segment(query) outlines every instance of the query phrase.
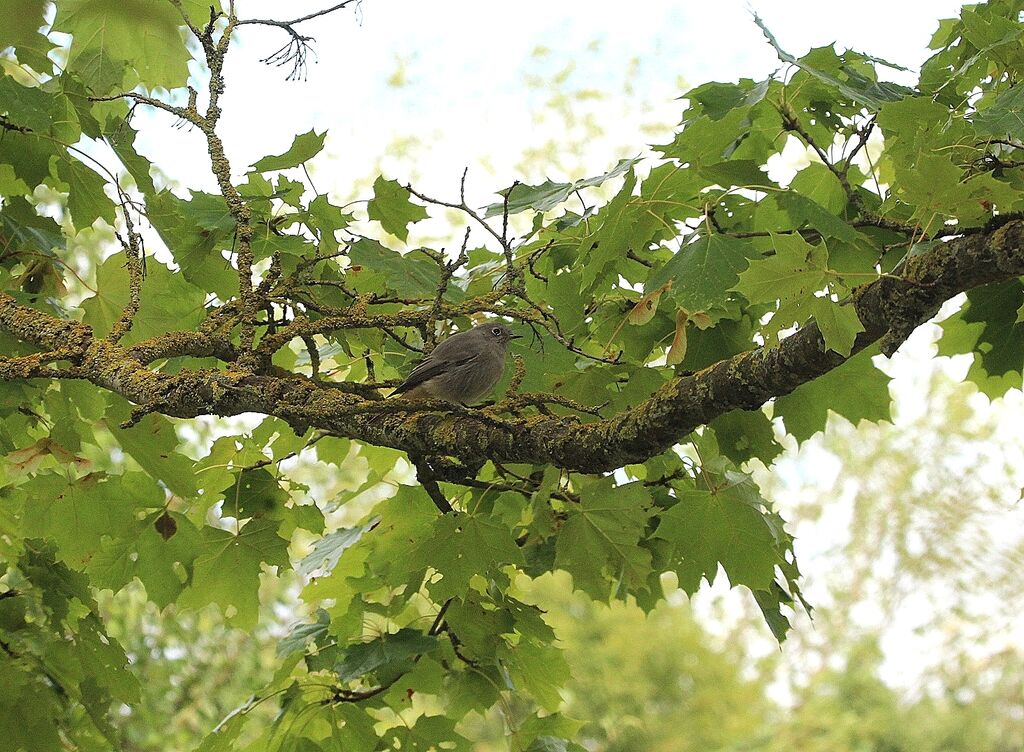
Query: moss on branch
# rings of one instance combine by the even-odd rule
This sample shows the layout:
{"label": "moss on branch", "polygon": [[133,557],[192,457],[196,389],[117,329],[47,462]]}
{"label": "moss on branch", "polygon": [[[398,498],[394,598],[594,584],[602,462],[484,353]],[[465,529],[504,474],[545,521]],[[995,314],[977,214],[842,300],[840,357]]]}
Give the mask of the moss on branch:
{"label": "moss on branch", "polygon": [[[0,292],[0,327],[22,340],[48,351],[57,349],[79,369],[75,372],[97,385],[116,392],[135,403],[181,418],[254,412],[277,416],[300,428],[315,427],[336,435],[403,450],[420,457],[452,456],[470,464],[487,458],[499,462],[548,464],[585,472],[600,472],[644,460],[667,449],[696,428],[734,409],[754,409],[841,365],[846,359],[828,348],[813,321],[772,348],[757,348],[672,380],[636,407],[591,423],[549,415],[502,419],[489,412],[469,410],[454,411],[418,401],[382,401],[358,390],[325,385],[302,376],[276,371],[254,374],[246,368],[208,369],[161,375],[145,367],[147,361],[176,354],[232,356],[233,352],[223,338],[211,333],[174,333],[127,348],[93,337],[90,328],[22,305]],[[959,292],[1024,275],[1024,221],[1015,219],[989,233],[960,237],[907,260],[903,278],[887,276],[854,290],[853,301],[865,330],[857,338],[851,355],[878,341],[888,355],[919,325],[931,318],[943,302]],[[44,374],[44,358],[7,359],[0,368],[0,377],[11,379]],[[307,333],[304,325],[281,335]],[[553,395],[552,403],[567,404],[563,396]],[[529,394],[531,401],[543,400],[543,395]]]}

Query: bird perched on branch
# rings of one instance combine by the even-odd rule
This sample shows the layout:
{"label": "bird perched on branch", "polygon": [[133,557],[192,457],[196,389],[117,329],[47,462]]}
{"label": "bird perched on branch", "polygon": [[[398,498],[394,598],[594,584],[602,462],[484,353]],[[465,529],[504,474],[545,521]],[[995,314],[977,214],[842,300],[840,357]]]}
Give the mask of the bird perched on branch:
{"label": "bird perched on branch", "polygon": [[456,334],[441,342],[416,366],[405,381],[395,389],[391,396],[401,394],[410,399],[439,399],[467,406],[479,400],[491,392],[502,376],[509,342],[521,337],[502,324],[486,323]]}

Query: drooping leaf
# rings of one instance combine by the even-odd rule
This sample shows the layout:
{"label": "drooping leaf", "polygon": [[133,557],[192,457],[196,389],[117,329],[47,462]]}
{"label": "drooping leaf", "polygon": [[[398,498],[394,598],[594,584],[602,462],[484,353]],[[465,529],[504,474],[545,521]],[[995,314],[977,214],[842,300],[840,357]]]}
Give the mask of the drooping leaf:
{"label": "drooping leaf", "polygon": [[199,554],[194,562],[193,576],[189,587],[177,600],[182,608],[198,608],[211,603],[218,603],[227,613],[228,620],[242,628],[254,628],[258,619],[258,590],[261,565],[288,566],[287,542],[278,535],[277,525],[269,520],[255,519],[245,524],[237,533],[208,526],[203,528]]}
{"label": "drooping leaf", "polygon": [[350,528],[343,528],[326,535],[315,544],[312,550],[301,562],[299,568],[300,573],[307,576],[318,570],[333,571],[343,553],[361,539],[364,534],[379,523],[380,518],[375,517],[364,525]]}
{"label": "drooping leaf", "polygon": [[874,366],[870,358],[878,352],[876,345],[858,353],[841,366],[818,378],[802,385],[788,395],[778,398],[775,402],[775,414],[783,418],[787,431],[801,441],[824,429],[828,413],[835,412],[855,424],[862,420],[879,421],[889,419],[890,399],[888,388],[888,377]]}
{"label": "drooping leaf", "polygon": [[652,292],[645,295],[638,301],[628,315],[628,321],[631,325],[641,326],[650,322],[655,316],[660,298],[665,291],[671,288],[672,281],[671,280]]}
{"label": "drooping leaf", "polygon": [[812,312],[816,323],[824,338],[826,347],[844,356],[850,356],[856,336],[865,330],[857,315],[856,310],[853,306],[834,303],[827,297],[817,297],[812,305]]}
{"label": "drooping leaf", "polygon": [[635,586],[644,581],[650,571],[651,559],[647,551],[637,545],[649,515],[650,496],[642,484],[634,483],[616,487],[612,477],[589,481],[581,490],[579,507],[572,509],[557,538],[555,564],[573,575],[575,586],[597,599],[606,599],[622,582]]}
{"label": "drooping leaf", "polygon": [[902,97],[908,90],[904,87],[887,83],[883,84],[866,78],[851,68],[843,68],[841,72],[833,73],[814,66],[805,60],[796,58],[783,50],[772,33],[768,29],[756,13],[753,20],[761,29],[768,42],[775,48],[780,60],[799,67],[824,83],[831,86],[856,103],[877,111],[885,101],[893,101]]}
{"label": "drooping leaf", "polygon": [[685,310],[678,310],[676,317],[675,329],[671,345],[666,356],[666,364],[672,366],[677,365],[682,362],[686,355],[687,341],[686,333],[689,316]]}

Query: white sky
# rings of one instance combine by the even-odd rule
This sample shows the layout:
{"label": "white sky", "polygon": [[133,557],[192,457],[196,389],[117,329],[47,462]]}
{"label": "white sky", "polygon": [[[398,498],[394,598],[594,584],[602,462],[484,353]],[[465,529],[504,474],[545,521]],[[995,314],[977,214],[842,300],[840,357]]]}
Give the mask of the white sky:
{"label": "white sky", "polygon": [[[415,178],[423,191],[452,194],[464,167],[471,166],[470,185],[487,201],[486,192],[505,187],[518,177],[512,166],[528,148],[540,145],[548,137],[531,121],[544,102],[523,80],[527,73],[548,75],[576,61],[571,85],[619,94],[597,108],[607,147],[597,144],[587,153],[588,174],[601,174],[625,153],[639,151],[648,140],[639,128],[645,123],[677,124],[680,111],[680,84],[766,77],[780,62],[752,20],[752,12],[759,12],[786,50],[795,54],[834,42],[913,68],[925,59],[927,43],[939,18],[955,15],[961,3],[954,0],[860,0],[852,13],[850,3],[836,0],[720,0],[714,3],[637,0],[632,3],[522,0],[509,4],[462,0],[363,0],[357,6],[302,24],[301,32],[315,37],[318,62],[309,66],[307,82],[285,82],[288,68],[271,68],[257,62],[286,42],[285,32],[270,27],[244,27],[226,67],[227,87],[220,130],[237,172],[267,153],[283,153],[296,133],[329,130],[327,149],[312,163],[318,188],[348,198],[352,184],[382,167],[392,178]],[[190,186],[213,188],[198,133],[168,129],[166,115],[154,116],[165,128],[146,128],[139,146],[173,177]],[[292,19],[332,4],[329,0],[290,2],[238,0],[240,17]],[[413,135],[430,142],[413,163],[386,155],[387,146]],[[637,63],[633,94],[623,97],[624,72],[634,58]],[[396,89],[386,84],[402,62],[408,85]],[[532,56],[540,45],[552,51],[543,61]],[[479,165],[491,164],[494,174],[489,176]],[[587,52],[596,41],[601,52]]]}

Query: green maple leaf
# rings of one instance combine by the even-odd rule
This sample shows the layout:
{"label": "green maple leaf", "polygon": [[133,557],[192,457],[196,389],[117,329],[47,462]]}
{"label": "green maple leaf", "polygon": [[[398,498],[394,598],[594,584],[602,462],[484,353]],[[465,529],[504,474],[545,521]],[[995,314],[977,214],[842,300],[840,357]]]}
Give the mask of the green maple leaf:
{"label": "green maple leaf", "polygon": [[353,220],[352,215],[344,212],[341,207],[335,206],[329,202],[326,196],[319,195],[310,202],[308,208],[309,218],[306,222],[319,232],[320,249],[322,253],[335,253],[340,246],[335,236],[336,231],[346,228]]}
{"label": "green maple leaf", "polygon": [[[431,297],[436,294],[440,278],[439,268],[437,264],[419,254],[403,255],[385,247],[374,240],[363,238],[350,245],[348,255],[352,264],[347,271],[348,281],[356,291],[379,291],[385,289],[392,289],[401,295],[411,297]],[[451,284],[446,292],[447,297],[457,302],[463,297],[458,287]],[[402,268],[402,274],[394,274],[396,268]]]}
{"label": "green maple leaf", "polygon": [[264,516],[273,516],[273,512],[283,506],[289,497],[276,478],[264,468],[242,470],[236,474],[233,482],[221,491],[225,501],[223,510],[225,515],[241,518]]}
{"label": "green maple leaf", "polygon": [[1013,281],[975,289],[967,293],[967,306],[941,324],[943,331],[938,350],[940,355],[949,356],[972,351],[976,357],[965,378],[976,384],[981,391],[993,398],[1001,396],[1010,388],[1020,388],[1024,363],[1021,353],[1024,342],[1024,327],[1021,322],[1024,305],[1020,302],[1024,294],[1020,282]]}
{"label": "green maple leaf", "polygon": [[[374,720],[361,705],[343,704],[332,704],[326,712],[330,727],[329,748],[349,752],[375,752],[378,748],[379,738],[374,728]],[[327,739],[323,746],[317,749],[327,748]]]}
{"label": "green maple leaf", "polygon": [[783,418],[787,431],[801,441],[824,429],[829,411],[835,412],[855,424],[862,420],[877,421],[890,419],[890,397],[888,389],[888,377],[872,364],[871,357],[879,352],[876,345],[861,351],[839,367],[799,387],[790,394],[775,400],[775,415]]}
{"label": "green maple leaf", "polygon": [[708,489],[676,489],[677,503],[659,514],[659,524],[654,535],[675,544],[678,552],[695,566],[709,582],[714,580],[719,564],[724,568],[732,585],[745,585],[753,590],[768,589],[774,580],[775,567],[781,560],[777,550],[777,534],[761,509],[762,500],[751,482],[738,474],[729,473],[721,485]]}
{"label": "green maple leaf", "polygon": [[124,119],[112,117],[108,119],[105,129],[106,140],[134,179],[139,188],[149,194],[157,193],[150,172],[152,165],[149,160],[138,154],[135,148],[137,133]]}
{"label": "green maple leaf", "polygon": [[733,289],[743,294],[750,303],[769,303],[777,301],[787,302],[804,298],[825,287],[828,277],[826,265],[827,261],[827,251],[823,245],[812,246],[797,235],[773,235],[771,239],[776,255],[752,262],[746,271],[739,275],[739,282]]}
{"label": "green maple leaf", "polygon": [[616,486],[611,476],[587,481],[580,491],[580,504],[568,510],[568,518],[557,536],[555,565],[573,575],[575,585],[596,598],[605,599],[612,590],[612,582],[636,586],[645,581],[651,567],[651,554],[638,545],[649,515],[650,495],[640,482]]}
{"label": "green maple leaf", "polygon": [[828,297],[816,297],[811,306],[812,314],[824,339],[826,347],[844,356],[850,356],[856,336],[865,329],[857,316],[856,309],[851,305],[842,305],[832,302]]}
{"label": "green maple leaf", "polygon": [[367,207],[369,218],[380,222],[384,229],[404,242],[408,240],[408,225],[427,218],[428,214],[425,207],[412,203],[410,192],[396,181],[383,179],[380,175],[373,184],[374,198],[369,201]]}
{"label": "green maple leaf", "polygon": [[847,206],[848,198],[841,183],[834,173],[823,164],[817,162],[813,162],[798,172],[789,185],[789,191],[813,200],[815,204],[836,217],[841,214]]}
{"label": "green maple leaf", "polygon": [[1021,353],[1024,348],[1024,328],[1019,321],[1019,310],[1024,308],[1024,286],[1016,280],[996,285],[991,285],[973,290],[968,293],[969,304],[963,314],[965,323],[983,323],[975,349],[980,355],[981,364],[989,374],[1000,376],[1012,371],[1021,371],[1023,363]]}
{"label": "green maple leaf", "polygon": [[969,197],[970,189],[960,182],[964,172],[946,156],[935,154],[920,155],[914,164],[897,164],[897,173],[898,181],[894,184],[895,194],[900,200],[915,208],[911,217],[913,221],[923,224],[934,221],[934,214],[955,216],[959,208]]}
{"label": "green maple leaf", "polygon": [[440,715],[420,716],[413,727],[401,726],[388,730],[383,739],[385,749],[400,749],[404,752],[430,752],[441,749],[452,752],[470,752],[472,746],[468,740],[455,731],[456,720]]}
{"label": "green maple leaf", "polygon": [[211,603],[216,603],[226,610],[233,608],[235,612],[228,617],[229,622],[243,628],[251,628],[257,625],[259,576],[262,562],[274,566],[288,566],[287,542],[278,535],[277,524],[269,520],[254,519],[241,528],[238,533],[208,526],[202,528],[200,552],[194,562],[193,576],[190,586],[179,598],[178,603],[182,608],[198,608]]}
{"label": "green maple leaf", "polygon": [[[623,174],[639,162],[639,158],[620,160],[613,169],[601,175],[576,181],[571,183],[557,183],[547,180],[543,183],[535,186],[518,184],[499,193],[503,196],[508,196],[507,206],[509,215],[528,210],[543,212],[550,211],[567,200],[578,191],[588,187],[595,187]],[[503,201],[485,206],[485,217],[503,215],[507,203]]]}
{"label": "green maple leaf", "polygon": [[60,696],[38,681],[37,675],[19,668],[13,660],[6,660],[0,664],[0,681],[5,691],[0,694],[0,734],[11,749],[28,749],[59,750],[64,740],[54,719],[62,717],[64,710]]}
{"label": "green maple leaf", "polygon": [[170,490],[182,497],[195,496],[197,489],[193,461],[176,450],[180,442],[170,420],[157,414],[148,415],[130,428],[121,428],[120,424],[130,416],[127,403],[119,397],[109,396],[109,407],[105,425],[128,455],[153,478],[166,484]]}
{"label": "green maple leaf", "polygon": [[313,129],[306,133],[298,135],[294,139],[292,145],[287,151],[280,155],[263,157],[251,166],[259,172],[266,172],[285,169],[301,165],[314,157],[323,149],[326,133],[318,134]]}
{"label": "green maple leaf", "polygon": [[331,620],[328,612],[318,608],[315,614],[316,621],[309,623],[301,623],[293,626],[291,630],[278,644],[276,654],[280,657],[286,657],[291,654],[304,652],[308,643],[328,636],[328,628]]}
{"label": "green maple leaf", "polygon": [[[5,114],[7,119],[17,126],[30,128],[33,132],[52,136],[65,142],[76,142],[82,133],[78,116],[71,101],[63,93],[53,90],[53,86],[43,87],[25,86],[16,82],[14,78],[3,74],[0,78],[0,110]],[[70,158],[65,154],[64,159]]]}
{"label": "green maple leaf", "polygon": [[780,59],[794,65],[825,84],[835,89],[856,103],[864,106],[873,111],[877,111],[885,102],[899,99],[909,92],[906,88],[892,84],[877,82],[859,75],[856,71],[841,64],[833,51],[827,58],[813,55],[817,50],[799,60],[783,50],[773,35],[756,14],[754,19],[768,41],[775,49]]}
{"label": "green maple leaf", "polygon": [[115,222],[115,205],[106,195],[104,190],[107,181],[98,173],[73,157],[66,157],[56,163],[56,174],[65,186],[68,193],[68,211],[79,229],[91,226],[96,219],[102,219],[112,226]]}
{"label": "green maple leaf", "polygon": [[54,45],[38,30],[46,24],[44,16],[48,5],[48,0],[6,0],[4,22],[0,27],[0,49],[14,46],[19,62],[30,65],[38,72],[49,73],[53,63],[47,59],[47,54]]}
{"label": "green maple leaf", "polygon": [[380,517],[374,517],[364,525],[348,528],[342,528],[324,536],[314,544],[312,551],[300,562],[299,571],[303,575],[307,576],[318,570],[333,571],[343,553],[357,543],[365,533],[374,528],[380,521]]}
{"label": "green maple leaf", "polygon": [[440,579],[432,579],[429,586],[432,597],[440,601],[465,595],[474,576],[479,575],[488,579],[508,580],[499,570],[510,564],[522,564],[523,557],[513,538],[511,529],[499,522],[479,515],[461,513],[442,516],[435,520],[432,531],[408,552],[405,565],[413,571],[428,567],[440,574]]}
{"label": "green maple leaf", "polygon": [[56,543],[60,558],[76,568],[88,562],[101,547],[101,539],[108,534],[116,538],[126,535],[134,520],[134,514],[137,509],[160,507],[164,504],[163,492],[149,479],[137,473],[123,477],[93,474],[71,481],[64,477],[47,474],[40,475],[20,487],[19,492],[28,495],[25,501],[24,532],[26,536],[49,538]]}
{"label": "green maple leaf", "polygon": [[507,635],[517,630],[512,611],[474,591],[469,591],[464,598],[456,598],[450,603],[445,615],[445,622],[456,634],[465,654],[483,659],[493,656]]}
{"label": "green maple leaf", "polygon": [[[96,72],[101,60],[125,61],[135,69],[140,79],[151,88],[161,86],[169,89],[184,86],[188,77],[188,50],[181,42],[178,27],[184,25],[181,15],[171,4],[154,0],[65,0],[58,4],[54,30],[74,35],[68,65],[70,70],[88,75]],[[195,0],[184,0],[183,5],[190,16],[200,22],[209,18],[209,7],[217,7],[220,3]]]}
{"label": "green maple leaf", "polygon": [[556,711],[562,703],[560,689],[565,686],[569,678],[569,668],[560,650],[553,646],[524,640],[514,647],[503,645],[499,653],[502,662],[516,687],[525,690],[545,709],[552,712]]}
{"label": "green maple leaf", "polygon": [[748,257],[756,253],[747,241],[715,233],[703,236],[679,250],[663,267],[652,274],[645,284],[647,290],[655,290],[671,280],[672,286],[669,295],[680,306],[689,311],[706,311],[725,304],[729,291],[740,279],[739,274],[748,267]]}
{"label": "green maple leaf", "polygon": [[979,134],[1000,138],[1008,137],[1019,141],[1024,139],[1024,86],[1016,85],[1000,94],[990,106],[977,113],[974,118],[974,124]]}
{"label": "green maple leaf", "polygon": [[237,273],[218,251],[222,249],[231,248],[234,225],[222,197],[207,196],[208,194],[195,193],[190,201],[184,201],[167,190],[147,198],[148,217],[164,242],[171,251],[184,279],[203,290],[215,293],[223,299],[228,299],[239,290]]}
{"label": "green maple leaf", "polygon": [[[116,536],[104,538],[101,550],[89,561],[88,570],[93,584],[99,588],[110,588],[116,592],[135,577],[145,586],[148,599],[162,608],[175,601],[185,586],[176,566],[182,567],[184,572],[189,572],[198,553],[201,542],[198,529],[185,517],[176,513],[158,511],[138,521],[133,527]],[[166,522],[158,522],[162,518],[173,520],[173,534],[168,535],[170,528]]]}
{"label": "green maple leaf", "polygon": [[720,164],[724,158],[729,157],[743,137],[748,134],[750,125],[749,114],[752,106],[745,103],[731,109],[716,119],[703,115],[687,120],[685,126],[672,143],[659,148],[666,157],[675,158],[699,167]]}
{"label": "green maple leaf", "polygon": [[[366,582],[362,579],[366,573],[366,562],[371,552],[370,548],[356,546],[343,556],[328,575],[311,580],[301,593],[302,599],[308,603],[314,603],[329,599],[334,603],[328,610],[331,617],[330,630],[333,635],[347,635],[349,629],[359,629],[361,626],[358,620],[360,609],[351,606]],[[356,619],[354,624],[349,623],[352,618]]]}
{"label": "green maple leaf", "polygon": [[785,640],[791,625],[788,619],[782,614],[781,605],[792,607],[794,599],[777,582],[773,582],[769,590],[755,590],[753,594],[758,605],[761,610],[767,624],[780,644]]}
{"label": "green maple leaf", "polygon": [[746,411],[742,410],[734,410],[715,419],[709,424],[718,439],[722,453],[738,465],[755,457],[768,465],[783,449],[775,440],[771,422],[761,410]]}
{"label": "green maple leaf", "polygon": [[210,733],[206,735],[196,752],[231,752],[235,749],[234,744],[242,730],[247,718],[245,714],[238,712],[218,724]]}
{"label": "green maple leaf", "polygon": [[819,231],[824,237],[834,238],[853,245],[865,238],[835,213],[824,207],[816,200],[793,190],[776,192],[774,196],[777,203],[787,214],[791,218],[794,229],[809,227]]}
{"label": "green maple leaf", "polygon": [[643,204],[632,195],[636,182],[635,174],[630,170],[621,189],[601,212],[602,221],[594,232],[585,238],[580,246],[578,254],[580,268],[579,281],[581,292],[592,290],[607,277],[614,264],[624,258],[631,248],[645,248],[651,235],[661,224],[661,220],[651,214]]}
{"label": "green maple leaf", "polygon": [[[146,276],[143,281],[140,307],[133,320],[131,331],[122,339],[126,345],[172,331],[195,329],[205,316],[205,294],[201,289],[191,284],[179,272],[174,272],[155,260],[148,259]],[[129,279],[123,254],[113,254],[97,268],[97,293],[81,303],[86,315],[82,319],[92,326],[99,336],[108,333],[129,302]]]}
{"label": "green maple leaf", "polygon": [[373,673],[381,683],[385,683],[412,668],[418,656],[431,650],[437,645],[437,638],[426,634],[418,630],[406,628],[392,634],[386,634],[376,639],[366,642],[357,643],[346,648],[342,658],[336,666],[335,671],[341,681],[349,681]]}

